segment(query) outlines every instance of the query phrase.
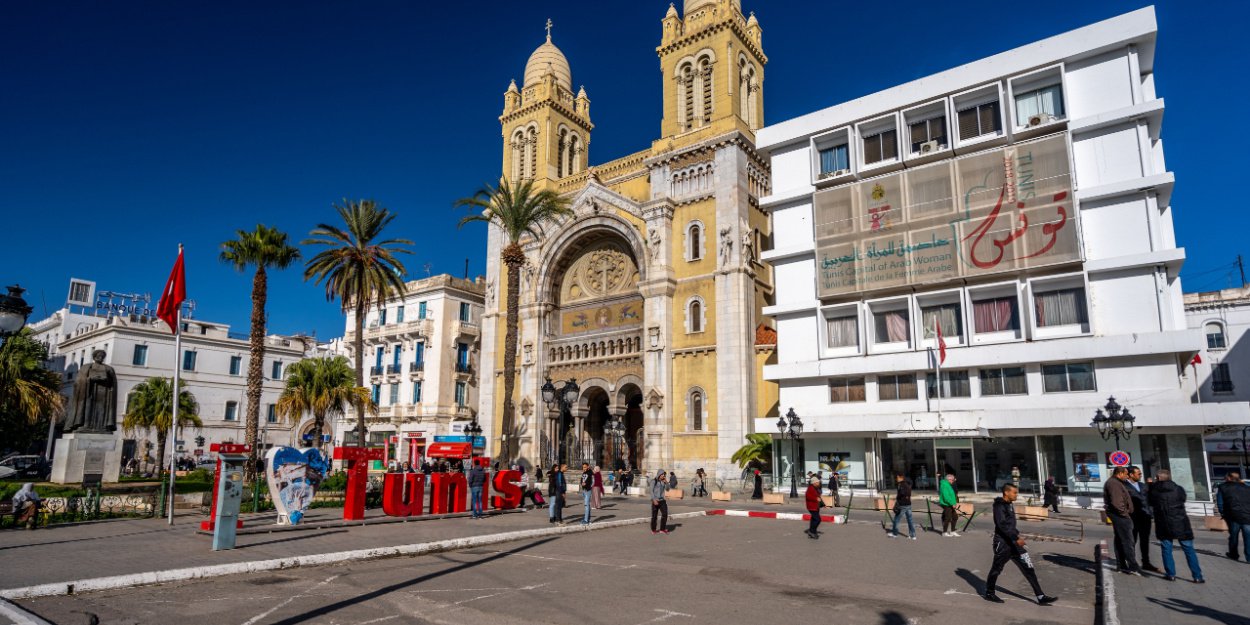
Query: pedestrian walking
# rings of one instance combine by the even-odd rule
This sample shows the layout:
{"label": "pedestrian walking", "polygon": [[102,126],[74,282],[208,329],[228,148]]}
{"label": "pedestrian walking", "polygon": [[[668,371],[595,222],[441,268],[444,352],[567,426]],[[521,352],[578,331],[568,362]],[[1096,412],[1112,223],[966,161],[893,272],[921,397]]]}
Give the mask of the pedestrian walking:
{"label": "pedestrian walking", "polygon": [[679,488],[679,484],[677,476],[675,471],[671,471],[673,472],[669,473],[668,486],[669,490],[676,490]]}
{"label": "pedestrian walking", "polygon": [[1128,487],[1125,483],[1128,473],[1126,467],[1115,467],[1112,476],[1105,482],[1103,495],[1106,513],[1113,526],[1115,552],[1119,571],[1131,575],[1141,575],[1135,555],[1135,544],[1133,528],[1133,502]]}
{"label": "pedestrian walking", "polygon": [[548,495],[549,523],[563,523],[562,513],[564,502],[564,495],[567,488],[564,477],[559,464],[553,464],[548,475]]}
{"label": "pedestrian walking", "polygon": [[705,487],[706,479],[706,475],[703,468],[699,468],[696,472],[692,487],[692,495],[696,497],[705,497],[707,494]]}
{"label": "pedestrian walking", "polygon": [[600,466],[595,466],[592,471],[593,475],[593,480],[592,505],[594,509],[598,510],[602,509],[602,499],[604,492],[604,483]]}
{"label": "pedestrian walking", "polygon": [[486,473],[479,464],[474,463],[468,474],[468,482],[471,498],[471,503],[472,519],[479,519],[484,517],[483,502],[483,488],[486,482]]}
{"label": "pedestrian walking", "polygon": [[[661,533],[668,534],[667,526],[668,512],[667,503],[665,497],[665,492],[667,488],[667,483],[665,479],[666,473],[661,468],[657,473],[655,479],[650,483],[651,509],[651,530],[653,534]],[[657,516],[660,522],[657,527]]]}
{"label": "pedestrian walking", "polygon": [[912,492],[912,483],[900,473],[896,473],[895,477],[897,488],[895,503],[893,507],[894,516],[892,530],[888,537],[899,537],[898,528],[900,519],[905,515],[911,540],[917,540],[913,521],[911,496]]}
{"label": "pedestrian walking", "polygon": [[840,506],[840,477],[836,470],[831,473],[829,481],[830,494],[833,498],[834,506]]}
{"label": "pedestrian walking", "polygon": [[1128,479],[1126,483],[1133,505],[1134,539],[1140,545],[1142,570],[1154,572],[1162,572],[1151,563],[1149,554],[1150,550],[1152,519],[1153,515],[1152,508],[1148,501],[1148,493],[1151,486],[1144,481],[1141,469],[1136,466],[1130,466],[1128,472]]}
{"label": "pedestrian walking", "polygon": [[752,499],[763,499],[762,488],[762,477],[759,470],[755,468],[753,478],[753,490]]}
{"label": "pedestrian walking", "polygon": [[955,489],[956,477],[952,474],[947,474],[939,484],[939,504],[942,509],[943,537],[960,537],[956,530],[958,516],[957,512],[958,496]]}
{"label": "pedestrian walking", "polygon": [[1239,558],[1238,549],[1239,540],[1242,541],[1241,552],[1250,563],[1250,487],[1243,483],[1239,471],[1230,471],[1225,478],[1225,482],[1217,486],[1217,508],[1228,526],[1229,538],[1227,556],[1235,561]]}
{"label": "pedestrian walking", "polygon": [[16,526],[25,525],[27,530],[35,530],[38,524],[38,511],[41,505],[41,498],[34,490],[33,483],[24,483],[11,499]]}
{"label": "pedestrian walking", "polygon": [[1004,484],[1000,495],[993,503],[994,534],[992,543],[993,555],[992,565],[986,579],[985,600],[996,603],[1004,602],[996,593],[998,578],[1008,561],[1014,562],[1030,585],[1039,605],[1047,605],[1055,602],[1058,598],[1044,594],[1040,584],[1031,557],[1026,548],[1026,541],[1019,535],[1013,503],[1018,497],[1018,488],[1013,484]]}
{"label": "pedestrian walking", "polygon": [[1059,489],[1055,482],[1054,476],[1049,476],[1044,484],[1043,507],[1049,508],[1057,514],[1060,513],[1059,506]]}
{"label": "pedestrian walking", "polygon": [[821,483],[818,477],[812,477],[806,490],[805,495],[806,508],[809,514],[809,528],[804,532],[808,537],[814,539],[818,539],[819,535],[818,528],[821,522],[821,510],[824,506],[823,500],[821,496]]}
{"label": "pedestrian walking", "polygon": [[1170,470],[1165,469],[1156,470],[1155,482],[1151,485],[1148,495],[1148,505],[1152,510],[1156,534],[1160,544],[1165,576],[1166,581],[1174,581],[1176,574],[1173,552],[1173,541],[1178,541],[1186,558],[1194,583],[1205,583],[1193,543],[1194,535],[1185,507],[1187,493],[1183,488],[1171,480]]}
{"label": "pedestrian walking", "polygon": [[591,521],[591,512],[593,508],[592,503],[594,491],[594,475],[589,464],[583,461],[582,466],[582,471],[579,482],[579,489],[582,496],[584,507],[583,518],[581,522],[584,525],[589,525]]}

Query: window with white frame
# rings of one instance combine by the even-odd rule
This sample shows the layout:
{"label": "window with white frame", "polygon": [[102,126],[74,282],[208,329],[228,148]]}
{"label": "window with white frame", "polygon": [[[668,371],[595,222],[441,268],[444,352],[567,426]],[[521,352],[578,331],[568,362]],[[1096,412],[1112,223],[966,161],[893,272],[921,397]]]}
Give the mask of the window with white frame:
{"label": "window with white frame", "polygon": [[696,296],[688,300],[686,308],[686,331],[691,334],[703,332],[705,328],[706,316],[705,309],[705,305],[701,297]]}
{"label": "window with white frame", "polygon": [[1077,362],[1073,363],[1067,363],[1044,365],[1042,369],[1043,374],[1044,392],[1049,393],[1096,391],[1094,367],[1093,362]]}
{"label": "window with white frame", "polygon": [[1208,349],[1226,349],[1227,343],[1223,324],[1216,322],[1207,322],[1204,327]]}
{"label": "window with white frame", "polygon": [[1085,291],[1084,287],[1070,287],[1050,290],[1037,290],[1034,294],[1036,321],[1038,328],[1088,324],[1088,318]]}
{"label": "window with white frame", "polygon": [[880,401],[913,400],[918,398],[916,374],[895,374],[893,375],[881,375],[877,376],[878,390],[878,397]]}
{"label": "window with white frame", "polygon": [[[965,370],[955,370],[953,371],[942,371],[940,389],[942,398],[961,397],[971,397],[969,372]],[[932,399],[938,397],[937,375],[929,374],[926,379],[927,396]]]}
{"label": "window with white frame", "polygon": [[981,394],[983,396],[1028,395],[1028,390],[1026,374],[1023,367],[1006,367],[1004,368],[980,369],[979,373]]}
{"label": "window with white frame", "polygon": [[946,131],[946,119],[945,114],[921,120],[908,122],[908,128],[911,153],[915,154],[944,149],[948,146]]}
{"label": "window with white frame", "polygon": [[863,137],[863,155],[865,165],[897,159],[897,131],[893,128],[888,128]]}
{"label": "window with white frame", "polygon": [[820,169],[820,174],[825,175],[840,171],[849,171],[850,167],[849,152],[849,146],[846,144],[843,144],[819,149]]}
{"label": "window with white frame", "polygon": [[1064,116],[1064,112],[1062,88],[1060,84],[1054,84],[1015,94],[1016,116],[1017,125],[1023,126],[1034,125],[1031,120],[1035,118],[1041,120],[1047,118],[1060,118]]}
{"label": "window with white frame", "polygon": [[1020,329],[1019,321],[1018,298],[1015,294],[1001,297],[991,297],[984,299],[973,299],[972,306],[972,314],[975,334],[985,334],[1003,332],[1016,332]]}
{"label": "window with white frame", "polygon": [[687,420],[689,431],[704,431],[706,423],[706,404],[704,391],[700,388],[695,388],[690,391],[687,402]]}
{"label": "window with white frame", "polygon": [[865,386],[865,379],[862,377],[841,377],[829,379],[830,397],[830,403],[840,403],[863,402],[866,400]]}
{"label": "window with white frame", "polygon": [[394,405],[399,403],[399,398],[400,384],[390,384],[389,403],[390,405]]}
{"label": "window with white frame", "polygon": [[686,228],[685,247],[685,259],[692,262],[702,259],[704,255],[704,251],[705,241],[703,224],[699,221],[691,221]]}
{"label": "window with white frame", "polygon": [[225,403],[224,421],[237,421],[237,417],[238,403],[234,401],[229,401]]}
{"label": "window with white frame", "polygon": [[190,350],[186,350],[183,354],[182,370],[187,371],[196,371],[197,352]]}
{"label": "window with white frame", "polygon": [[948,342],[958,341],[963,333],[961,308],[958,302],[921,306],[924,339],[936,339],[940,327],[942,337]]}
{"label": "window with white frame", "polygon": [[909,342],[911,325],[909,312],[906,301],[888,308],[873,309],[872,314],[873,318],[874,344],[896,344]]}
{"label": "window with white frame", "polygon": [[825,318],[827,347],[831,349],[848,348],[858,348],[859,340],[858,315],[854,309],[844,309],[829,314]]}
{"label": "window with white frame", "polygon": [[467,384],[462,381],[456,382],[455,391],[455,402],[458,407],[465,407],[467,400]]}
{"label": "window with white frame", "polygon": [[1215,393],[1232,393],[1234,388],[1231,376],[1230,367],[1229,363],[1216,363],[1212,369],[1212,391]]}
{"label": "window with white frame", "polygon": [[964,141],[991,134],[999,134],[1002,130],[1001,115],[999,101],[996,99],[991,101],[981,103],[962,108],[958,111],[957,120],[959,128],[959,140]]}
{"label": "window with white frame", "polygon": [[416,380],[413,383],[412,404],[417,404],[421,403],[422,399],[422,380]]}

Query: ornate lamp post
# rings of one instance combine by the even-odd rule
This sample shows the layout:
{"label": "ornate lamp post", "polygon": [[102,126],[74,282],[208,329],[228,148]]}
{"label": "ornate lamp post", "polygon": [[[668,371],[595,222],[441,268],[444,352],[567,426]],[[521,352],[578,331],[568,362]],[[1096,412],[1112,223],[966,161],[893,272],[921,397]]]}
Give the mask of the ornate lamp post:
{"label": "ornate lamp post", "polygon": [[615,471],[618,463],[620,450],[625,434],[626,427],[619,417],[614,417],[606,426],[606,433],[610,438],[612,446],[612,460],[613,464],[609,471]]}
{"label": "ornate lamp post", "polygon": [[464,429],[465,433],[470,439],[471,460],[474,455],[474,451],[476,447],[476,439],[481,436],[483,431],[477,420],[476,414],[474,415],[471,421]]}
{"label": "ornate lamp post", "polygon": [[803,427],[801,420],[791,406],[785,417],[780,417],[777,423],[778,429],[783,438],[787,438],[791,440],[794,453],[792,457],[791,486],[790,498],[798,497],[797,488],[797,467],[798,441],[802,435]]}
{"label": "ornate lamp post", "polygon": [[541,390],[544,401],[550,410],[557,410],[557,421],[555,427],[555,444],[557,449],[554,460],[556,462],[562,461],[558,451],[560,443],[563,439],[564,434],[561,430],[563,426],[563,415],[578,401],[580,390],[574,378],[570,378],[560,389],[557,390],[549,376]]}
{"label": "ornate lamp post", "polygon": [[33,309],[22,297],[25,290],[18,285],[8,286],[8,293],[0,297],[0,343],[9,337],[16,335],[25,325]]}
{"label": "ornate lamp post", "polygon": [[1130,413],[1129,409],[1118,404],[1112,396],[1103,408],[1097,409],[1091,424],[1105,441],[1115,437],[1117,451],[1120,451],[1120,441],[1123,437],[1126,441],[1130,438],[1134,428],[1135,416]]}

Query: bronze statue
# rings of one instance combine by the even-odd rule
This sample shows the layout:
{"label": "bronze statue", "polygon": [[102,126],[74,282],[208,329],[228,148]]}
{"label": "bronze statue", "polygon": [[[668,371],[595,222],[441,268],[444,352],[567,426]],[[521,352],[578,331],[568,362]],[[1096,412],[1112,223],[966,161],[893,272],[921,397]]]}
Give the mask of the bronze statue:
{"label": "bronze statue", "polygon": [[93,362],[82,368],[75,377],[70,409],[65,427],[65,432],[76,431],[86,433],[111,433],[116,430],[117,398],[117,378],[113,368],[103,363],[106,353],[102,350],[95,350],[92,355]]}

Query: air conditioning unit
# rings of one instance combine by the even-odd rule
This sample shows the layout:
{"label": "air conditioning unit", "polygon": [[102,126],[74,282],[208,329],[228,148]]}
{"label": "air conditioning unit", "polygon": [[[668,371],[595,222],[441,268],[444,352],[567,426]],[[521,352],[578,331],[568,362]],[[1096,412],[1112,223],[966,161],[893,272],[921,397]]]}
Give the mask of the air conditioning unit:
{"label": "air conditioning unit", "polygon": [[1048,113],[1041,113],[1030,117],[1029,117],[1027,125],[1029,127],[1036,127],[1053,121],[1056,118]]}
{"label": "air conditioning unit", "polygon": [[934,140],[921,143],[919,153],[922,154],[926,154],[938,152],[941,148],[939,141]]}

